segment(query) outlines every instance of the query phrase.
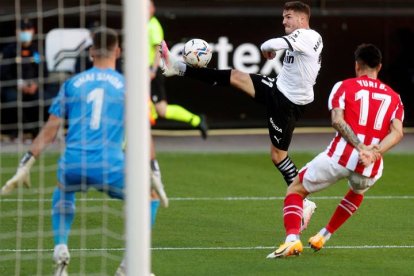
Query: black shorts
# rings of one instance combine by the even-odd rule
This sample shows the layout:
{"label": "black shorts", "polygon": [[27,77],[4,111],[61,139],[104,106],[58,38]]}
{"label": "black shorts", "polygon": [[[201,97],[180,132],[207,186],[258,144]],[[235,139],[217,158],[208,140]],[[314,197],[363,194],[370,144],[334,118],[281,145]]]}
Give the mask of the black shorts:
{"label": "black shorts", "polygon": [[166,92],[164,83],[165,79],[164,75],[162,75],[162,71],[159,69],[158,68],[156,75],[156,77],[152,80],[151,81],[151,99],[154,104],[155,104],[163,100],[166,100]]}
{"label": "black shorts", "polygon": [[267,109],[267,121],[270,140],[275,147],[281,150],[287,151],[291,142],[292,136],[297,122],[302,116],[305,106],[303,105],[298,105],[293,103],[282,94],[278,89],[276,85],[276,79],[265,76],[254,74],[250,74],[255,90],[255,99],[256,101],[265,105]]}

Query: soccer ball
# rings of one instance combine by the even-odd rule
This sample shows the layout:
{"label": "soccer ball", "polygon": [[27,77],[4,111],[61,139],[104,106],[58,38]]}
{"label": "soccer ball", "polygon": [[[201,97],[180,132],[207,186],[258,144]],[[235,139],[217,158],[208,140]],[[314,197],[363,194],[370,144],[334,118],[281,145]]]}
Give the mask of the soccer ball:
{"label": "soccer ball", "polygon": [[209,44],[205,41],[201,39],[194,38],[185,43],[183,51],[183,56],[185,63],[193,67],[199,68],[206,67],[210,61],[212,56],[212,50]]}

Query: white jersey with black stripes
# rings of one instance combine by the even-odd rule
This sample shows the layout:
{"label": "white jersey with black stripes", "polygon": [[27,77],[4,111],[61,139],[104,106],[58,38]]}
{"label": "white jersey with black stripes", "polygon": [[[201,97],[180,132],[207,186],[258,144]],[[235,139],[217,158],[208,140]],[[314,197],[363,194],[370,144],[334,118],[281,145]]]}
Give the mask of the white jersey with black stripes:
{"label": "white jersey with black stripes", "polygon": [[319,33],[311,29],[298,29],[290,34],[285,36],[268,40],[262,44],[261,49],[267,51],[276,51],[286,49],[282,70],[279,74],[277,80],[277,88],[292,102],[299,105],[304,105],[313,101],[314,97],[313,87],[316,81],[317,76],[321,66],[321,54],[323,46],[322,38]]}
{"label": "white jersey with black stripes", "polygon": [[322,38],[319,33],[311,29],[297,29],[289,35],[282,37],[287,42],[289,47],[286,51],[281,72],[279,74],[277,80],[277,87],[289,100],[298,105],[304,105],[313,101],[314,97],[313,87],[316,81],[317,76],[321,66],[321,54],[323,46]]}

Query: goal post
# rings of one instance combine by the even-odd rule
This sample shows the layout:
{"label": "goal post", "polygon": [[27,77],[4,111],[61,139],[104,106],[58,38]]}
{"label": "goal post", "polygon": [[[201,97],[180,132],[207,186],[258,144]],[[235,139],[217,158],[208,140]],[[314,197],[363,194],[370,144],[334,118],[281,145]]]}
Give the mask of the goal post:
{"label": "goal post", "polygon": [[127,114],[126,119],[128,148],[127,146],[126,171],[126,259],[127,275],[150,275],[150,247],[149,190],[149,136],[148,103],[149,90],[147,26],[148,16],[148,1],[124,0],[124,34],[126,90],[126,104]]}

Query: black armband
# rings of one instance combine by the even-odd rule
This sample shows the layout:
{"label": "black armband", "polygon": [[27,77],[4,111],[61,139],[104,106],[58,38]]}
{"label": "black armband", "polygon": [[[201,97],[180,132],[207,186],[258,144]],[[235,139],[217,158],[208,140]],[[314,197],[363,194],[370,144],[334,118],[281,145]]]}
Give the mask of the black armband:
{"label": "black armband", "polygon": [[151,160],[150,161],[150,167],[153,172],[157,172],[160,171],[159,165],[157,161],[158,160],[153,159]]}
{"label": "black armband", "polygon": [[20,161],[19,166],[23,166],[33,157],[33,153],[31,151],[27,151],[29,152],[26,152],[23,156]]}

